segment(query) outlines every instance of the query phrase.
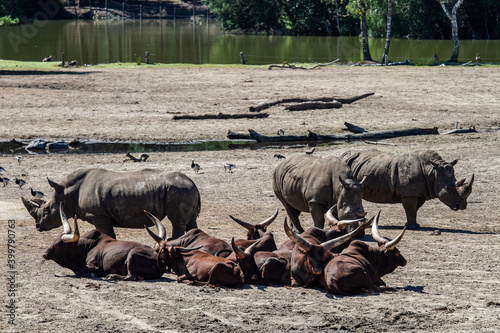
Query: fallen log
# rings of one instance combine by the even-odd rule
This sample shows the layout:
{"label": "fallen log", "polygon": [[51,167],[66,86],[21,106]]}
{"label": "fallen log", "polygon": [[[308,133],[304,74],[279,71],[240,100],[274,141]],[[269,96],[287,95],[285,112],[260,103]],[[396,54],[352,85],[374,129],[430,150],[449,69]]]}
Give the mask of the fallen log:
{"label": "fallen log", "polygon": [[286,106],[284,110],[293,111],[300,111],[316,109],[325,109],[340,108],[342,107],[342,103],[337,101],[332,101],[334,102],[308,102],[290,105]]}
{"label": "fallen log", "polygon": [[455,134],[466,133],[470,133],[477,132],[475,128],[475,126],[471,126],[468,128],[464,129],[460,128],[456,128],[452,130],[441,133],[439,133],[443,135],[450,134]]}
{"label": "fallen log", "polygon": [[197,120],[218,119],[240,119],[244,118],[248,119],[259,118],[265,118],[269,116],[267,113],[255,114],[226,114],[220,113],[218,114],[214,114],[192,115],[183,115],[175,116],[174,115],[173,120],[186,120],[184,119],[193,120]]}
{"label": "fallen log", "polygon": [[346,122],[344,122],[344,124],[350,132],[355,133],[362,133],[369,132],[363,128],[360,127],[350,123]]}
{"label": "fallen log", "polygon": [[282,65],[271,65],[267,68],[270,70],[273,68],[288,69],[296,69],[311,70],[316,68],[321,67],[329,66],[339,61],[339,59],[337,59],[328,63],[323,64],[319,64],[319,63],[312,67],[307,67],[297,66],[293,64],[289,64],[289,63],[285,61]]}
{"label": "fallen log", "polygon": [[324,97],[312,99],[296,98],[288,98],[275,101],[276,102],[263,103],[256,106],[250,106],[249,109],[250,112],[259,112],[261,111],[279,104],[295,103],[318,102],[331,102],[335,101],[339,102],[343,104],[349,104],[372,95],[374,95],[374,92],[364,94],[348,98],[336,97]]}
{"label": "fallen log", "polygon": [[235,133],[229,130],[227,137],[230,139],[250,139],[255,140],[258,142],[272,142],[295,141],[313,141],[360,140],[374,139],[391,138],[404,136],[427,135],[435,135],[439,134],[437,126],[432,128],[416,128],[393,130],[371,131],[363,133],[349,134],[344,134],[322,135],[309,131],[307,135],[303,136],[285,135],[287,136],[268,136],[262,135],[251,129],[248,130],[249,134],[239,133]]}

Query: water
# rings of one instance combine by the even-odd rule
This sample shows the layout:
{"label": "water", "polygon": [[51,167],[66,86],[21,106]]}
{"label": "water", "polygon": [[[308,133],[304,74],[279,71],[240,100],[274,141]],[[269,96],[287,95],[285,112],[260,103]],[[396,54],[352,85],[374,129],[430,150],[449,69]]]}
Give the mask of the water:
{"label": "water", "polygon": [[[69,20],[65,21],[38,21],[33,24],[0,28],[0,59],[28,61],[39,61],[52,54],[55,60],[60,61],[60,53],[64,52],[66,61],[76,60],[81,64],[90,64],[124,62],[145,62],[145,52],[150,52],[150,61],[160,63],[227,64],[240,64],[240,51],[244,52],[247,63],[256,65],[271,64],[280,64],[284,62],[316,62],[323,63],[338,59],[342,62],[359,62],[362,58],[361,41],[356,37],[275,36],[238,35],[227,33],[221,30],[220,24],[212,20],[203,20],[193,24],[188,20],[120,20],[106,21]],[[451,56],[453,46],[451,40],[416,40],[392,39],[389,57],[394,62],[409,60],[413,63],[420,64],[434,63],[433,54],[437,54],[442,62]],[[476,52],[480,54],[482,61],[491,63],[500,62],[500,40],[461,40],[460,45],[459,61],[475,60]],[[370,39],[370,51],[374,59],[380,59],[385,45],[385,39]]]}

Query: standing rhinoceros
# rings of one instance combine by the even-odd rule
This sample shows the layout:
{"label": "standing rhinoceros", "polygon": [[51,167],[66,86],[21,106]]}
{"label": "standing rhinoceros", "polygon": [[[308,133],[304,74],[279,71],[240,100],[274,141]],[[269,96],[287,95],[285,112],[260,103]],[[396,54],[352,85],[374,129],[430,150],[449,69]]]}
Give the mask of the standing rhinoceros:
{"label": "standing rhinoceros", "polygon": [[62,225],[59,215],[59,203],[62,202],[64,211],[70,216],[75,216],[92,224],[101,232],[115,238],[114,227],[135,228],[144,228],[144,225],[150,226],[154,225],[145,214],[144,209],[161,219],[167,216],[172,224],[172,239],[180,236],[187,230],[197,227],[196,220],[201,208],[199,191],[191,179],[182,173],[148,169],[138,171],[118,172],[102,169],[80,169],[68,175],[66,179],[60,184],[48,179],[49,184],[55,191],[49,201],[32,201],[22,198],[23,202],[30,214],[36,221],[36,227],[38,231],[50,230]]}
{"label": "standing rhinoceros", "polygon": [[278,164],[273,173],[273,188],[276,195],[283,204],[292,223],[299,233],[304,232],[298,218],[301,212],[310,212],[314,222],[314,227],[324,228],[324,215],[330,207],[336,204],[339,219],[356,219],[366,215],[362,205],[362,185],[355,179],[346,163],[335,156],[321,158],[308,155],[297,155]]}
{"label": "standing rhinoceros", "polygon": [[363,186],[363,199],[377,203],[402,203],[407,216],[407,229],[418,229],[419,225],[416,220],[417,210],[428,200],[437,198],[453,210],[465,209],[467,204],[466,198],[472,191],[473,176],[466,184],[465,179],[457,182],[455,178],[453,166],[456,164],[457,160],[447,163],[436,152],[431,150],[410,152],[393,155],[376,150],[367,151],[346,151],[341,157],[350,167],[353,173],[358,180],[366,177]]}

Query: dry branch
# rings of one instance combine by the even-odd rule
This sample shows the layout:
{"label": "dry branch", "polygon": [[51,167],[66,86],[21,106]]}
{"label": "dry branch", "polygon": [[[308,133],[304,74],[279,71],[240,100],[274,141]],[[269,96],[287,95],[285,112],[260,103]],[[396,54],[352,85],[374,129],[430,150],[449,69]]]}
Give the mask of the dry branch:
{"label": "dry branch", "polygon": [[193,120],[219,119],[240,119],[244,118],[248,119],[257,118],[265,118],[269,116],[267,113],[257,114],[226,114],[220,113],[219,114],[215,114],[193,115],[185,115],[175,116],[174,115],[173,120],[182,120],[186,119]]}
{"label": "dry branch", "polygon": [[339,61],[339,59],[337,59],[333,61],[328,63],[322,64],[316,64],[315,66],[311,67],[307,67],[297,66],[289,63],[285,61],[282,65],[270,65],[268,68],[269,70],[273,68],[288,69],[296,69],[311,70],[316,68],[329,66]]}
{"label": "dry branch", "polygon": [[279,104],[294,103],[319,102],[331,102],[335,101],[339,102],[343,104],[349,104],[372,95],[374,95],[373,91],[372,93],[368,93],[348,98],[334,97],[324,97],[312,99],[294,98],[289,98],[278,100],[274,102],[267,103],[263,103],[256,106],[249,107],[249,112],[259,112],[261,111]]}
{"label": "dry branch", "polygon": [[350,123],[346,122],[344,122],[344,124],[350,132],[355,133],[362,133],[369,132],[363,128],[360,127]]}
{"label": "dry branch", "polygon": [[309,102],[290,105],[285,107],[286,110],[291,111],[299,111],[315,109],[325,109],[340,108],[342,107],[342,103],[337,101],[332,101],[334,102]]}

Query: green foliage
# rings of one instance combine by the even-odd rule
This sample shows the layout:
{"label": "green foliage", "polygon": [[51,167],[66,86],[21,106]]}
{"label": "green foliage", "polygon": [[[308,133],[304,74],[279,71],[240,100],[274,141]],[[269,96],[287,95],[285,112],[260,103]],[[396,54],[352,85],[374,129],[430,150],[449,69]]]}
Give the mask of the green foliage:
{"label": "green foliage", "polygon": [[15,25],[20,23],[20,22],[19,18],[11,18],[11,16],[10,15],[6,15],[8,16],[0,17],[0,27],[2,26]]}

